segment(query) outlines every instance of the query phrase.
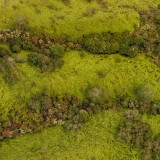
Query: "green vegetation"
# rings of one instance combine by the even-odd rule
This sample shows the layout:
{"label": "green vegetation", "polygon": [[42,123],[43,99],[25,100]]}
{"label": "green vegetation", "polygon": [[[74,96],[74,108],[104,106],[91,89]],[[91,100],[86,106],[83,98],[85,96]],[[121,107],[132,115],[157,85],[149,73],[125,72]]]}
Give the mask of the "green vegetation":
{"label": "green vegetation", "polygon": [[138,114],[137,115],[137,111],[127,111],[125,114],[126,119],[125,120],[119,127],[118,133],[118,137],[122,140],[133,145],[134,146],[139,147],[140,150],[142,155],[145,160],[153,159],[157,159],[159,156],[160,150],[159,145],[160,147],[160,139],[159,141],[160,136],[158,134],[157,136],[153,138],[152,135],[152,131],[150,127],[147,123],[142,122]]}
{"label": "green vegetation", "polygon": [[[13,2],[10,0],[0,1],[0,12],[1,16],[0,23],[0,129],[0,159],[78,159],[132,159],[159,160],[160,156],[160,129],[156,127],[159,123],[160,107],[160,30],[159,16],[160,14],[159,0],[141,2],[136,0],[129,2],[126,0],[114,0],[110,1],[106,0],[69,0],[53,1],[49,0],[45,1],[17,0]],[[16,136],[27,133],[21,137]],[[43,131],[39,133],[33,133],[33,132]],[[45,128],[50,126],[50,128],[43,130]],[[7,139],[17,137],[14,139]],[[8,154],[14,152],[14,154]]]}
{"label": "green vegetation", "polygon": [[0,23],[0,28],[9,28],[12,24],[13,28],[20,27],[26,30],[30,27],[32,30],[53,35],[53,34],[57,37],[64,37],[64,35],[72,39],[76,39],[82,36],[83,34],[98,33],[109,31],[115,32],[116,31],[133,30],[135,25],[139,24],[139,16],[137,11],[149,9],[150,6],[155,7],[159,4],[159,0],[153,0],[141,1],[133,0],[129,2],[126,0],[116,1],[118,0],[107,1],[109,0],[97,1],[95,0],[89,3],[90,2],[79,0],[61,1],[57,0],[53,1],[49,0],[46,1],[36,0],[33,2],[32,0],[24,1],[14,0],[14,2],[10,0],[4,1],[4,0],[0,2],[1,11],[0,9],[0,15],[4,18],[1,18]]}
{"label": "green vegetation", "polygon": [[119,159],[127,159],[131,158],[135,160],[139,160],[139,154],[136,149],[131,149],[127,144],[119,142],[115,139],[116,130],[115,130],[118,124],[121,119],[121,113],[117,113],[112,111],[104,111],[106,112],[99,113],[89,118],[89,120],[82,129],[76,132],[71,131],[67,132],[63,128],[59,127],[50,128],[46,129],[40,133],[30,134],[11,140],[2,143],[2,146],[0,150],[1,159],[14,160],[30,160],[37,159],[35,160],[46,159],[53,159],[62,160],[69,159],[73,160],[86,159],[86,158],[91,159],[105,159],[105,158],[114,160]]}

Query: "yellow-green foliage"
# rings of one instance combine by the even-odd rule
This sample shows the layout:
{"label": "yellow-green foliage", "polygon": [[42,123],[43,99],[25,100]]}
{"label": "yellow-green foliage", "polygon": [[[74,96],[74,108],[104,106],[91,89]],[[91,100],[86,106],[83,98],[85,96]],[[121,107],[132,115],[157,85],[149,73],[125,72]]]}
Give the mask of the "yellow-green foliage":
{"label": "yellow-green foliage", "polygon": [[160,132],[160,116],[158,115],[153,115],[155,116],[151,115],[153,116],[148,115],[144,115],[143,117],[143,121],[148,123],[151,127],[151,128],[154,132],[154,135],[158,135]]}
{"label": "yellow-green foliage", "polygon": [[104,3],[97,4],[96,0],[90,3],[84,0],[69,0],[72,2],[68,5],[66,5],[59,0],[20,0],[22,1],[16,0],[0,0],[0,13],[1,17],[0,22],[0,28],[10,28],[10,25],[17,21],[22,20],[23,18],[28,20],[30,27],[37,31],[43,32],[54,35],[58,37],[65,34],[69,36],[70,38],[75,39],[84,34],[93,33],[91,32],[100,33],[103,31],[116,31],[133,30],[135,24],[138,25],[139,21],[139,17],[138,13],[135,9],[139,10],[143,10],[147,9],[151,6],[155,7],[160,1],[160,0],[146,0],[148,1],[134,0],[130,1],[126,0],[103,0]]}
{"label": "yellow-green foliage", "polygon": [[119,160],[128,160],[130,159],[135,160],[139,160],[139,153],[128,145],[120,142],[115,138],[116,128],[122,117],[121,113],[117,113],[112,111],[105,111],[94,116],[90,117],[89,122],[85,124],[85,126],[80,130],[76,132],[66,132],[60,127],[49,128],[39,133],[34,134],[30,134],[11,140],[7,144],[7,142],[2,143],[2,147],[0,149],[0,158],[3,160],[39,160],[43,159],[54,160],[79,160],[86,159]]}
{"label": "yellow-green foliage", "polygon": [[[28,65],[27,63],[17,64],[17,67],[20,73],[20,78],[18,82],[11,86],[8,86],[0,75],[1,88],[0,86],[1,93],[0,91],[0,108],[2,112],[4,117],[8,112],[11,108],[15,108],[21,102],[21,107],[23,107],[32,94],[40,92],[44,88],[48,88],[50,92],[60,95],[67,93],[78,96],[79,98],[83,99],[86,88],[91,85],[97,86],[101,86],[106,89],[107,98],[114,98],[118,95],[123,95],[128,94],[131,98],[135,98],[134,92],[134,88],[142,84],[148,84],[152,88],[154,95],[154,99],[159,99],[160,95],[160,69],[143,55],[138,56],[135,58],[129,58],[123,57],[117,54],[113,55],[95,55],[84,52],[72,51],[66,53],[64,57],[64,65],[62,68],[50,73],[40,73],[38,69]],[[13,55],[26,59],[28,52],[22,52],[19,54]],[[99,76],[99,71],[106,75],[103,77]]]}
{"label": "yellow-green foliage", "polygon": [[[123,95],[128,94],[131,98],[135,99],[134,88],[143,84],[147,84],[153,91],[155,100],[160,98],[160,69],[143,55],[138,56],[132,59],[116,55],[94,55],[81,51],[69,51],[63,58],[65,63],[63,67],[52,73],[41,73],[36,67],[32,67],[25,63],[20,63],[16,65],[20,76],[18,82],[13,85],[9,85],[4,82],[2,73],[0,73],[0,116],[3,115],[0,119],[6,117],[11,109],[18,108],[23,108],[30,97],[34,94],[39,92],[44,88],[48,88],[51,93],[55,93],[61,96],[65,93],[74,94],[83,100],[85,91],[88,86],[101,86],[106,89],[108,98],[114,98],[119,95]],[[84,34],[95,33],[100,33],[104,31],[116,31],[120,32],[126,30],[134,30],[134,25],[138,25],[139,21],[138,10],[146,10],[159,4],[160,0],[108,0],[104,0],[104,4],[98,4],[95,0],[90,3],[84,0],[71,0],[70,4],[66,5],[59,0],[0,0],[0,29],[9,28],[16,22],[23,19],[27,20],[30,28],[37,31],[46,33],[56,37],[63,37],[65,34],[72,39],[77,39]],[[40,133],[26,135],[9,141],[9,143],[3,142],[0,151],[0,160],[39,160],[43,159],[56,160],[100,159],[115,160],[139,160],[139,153],[126,144],[120,142],[115,138],[116,128],[121,118],[121,113],[117,113],[112,111],[105,111],[90,118],[90,119],[80,131],[74,133],[64,131],[61,127],[49,128]],[[159,121],[159,116],[147,118],[147,116],[143,119],[150,124],[155,134],[159,133],[158,125]],[[13,56],[26,60],[29,52],[25,51],[21,52]]]}

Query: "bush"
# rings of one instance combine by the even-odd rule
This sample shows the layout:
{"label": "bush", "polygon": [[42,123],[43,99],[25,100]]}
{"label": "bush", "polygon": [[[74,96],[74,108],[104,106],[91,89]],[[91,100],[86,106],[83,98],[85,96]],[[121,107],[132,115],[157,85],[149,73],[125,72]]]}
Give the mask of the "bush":
{"label": "bush", "polygon": [[83,44],[85,49],[92,53],[99,54],[108,54],[119,53],[123,55],[129,56],[130,57],[134,57],[137,55],[138,51],[137,38],[135,38],[127,33],[129,32],[120,33],[116,33],[106,32],[108,33],[96,34],[87,35],[82,38]]}
{"label": "bush", "polygon": [[14,53],[18,53],[22,51],[21,50],[20,46],[16,45],[15,45],[11,47],[11,51]]}
{"label": "bush", "polygon": [[28,55],[28,59],[27,59],[29,64],[33,66],[41,67],[42,66],[42,62],[38,55],[38,53],[31,53]]}
{"label": "bush", "polygon": [[6,60],[5,58],[4,64],[5,68],[3,74],[4,72],[4,79],[8,84],[12,84],[16,82],[17,82],[19,75],[18,71],[15,66],[14,63],[14,59],[12,58],[7,58]]}
{"label": "bush", "polygon": [[31,66],[35,66],[39,68],[41,68],[39,69],[43,72],[47,71],[45,72],[50,72],[54,70],[54,69],[58,67],[59,69],[63,64],[63,60],[59,59],[54,59],[52,56],[51,58],[47,56],[40,53],[30,53],[28,56],[28,62]]}
{"label": "bush", "polygon": [[50,50],[51,48],[51,55],[56,58],[60,58],[63,57],[64,53],[65,55],[65,50],[64,46],[59,44],[54,44],[56,45],[51,46]]}
{"label": "bush", "polygon": [[143,84],[141,85],[137,88],[136,89],[135,93],[136,92],[137,99],[140,100],[144,101],[149,102],[153,100],[154,96],[152,89],[146,84]]}
{"label": "bush", "polygon": [[19,38],[15,38],[11,39],[10,43],[10,47],[11,51],[15,53],[19,53],[21,50],[22,45],[23,43],[21,39]]}
{"label": "bush", "polygon": [[29,29],[29,23],[27,17],[23,16],[19,17],[18,17],[13,21],[12,25],[12,29],[15,30],[19,30],[28,31]]}
{"label": "bush", "polygon": [[152,133],[149,125],[140,121],[141,120],[133,120],[135,119],[127,120],[129,119],[126,120],[119,126],[118,137],[124,141],[133,145],[137,147],[141,147],[147,142],[145,141],[150,141],[152,137]]}
{"label": "bush", "polygon": [[153,145],[152,132],[150,127],[148,124],[141,121],[139,115],[136,113],[138,112],[131,111],[127,113],[124,115],[128,117],[119,125],[117,135],[119,139],[125,142],[130,144],[135,147],[137,147],[139,148],[141,152],[141,156],[146,160],[152,160],[153,158],[153,151],[152,153]]}
{"label": "bush", "polygon": [[120,54],[128,56],[132,58],[137,56],[138,52],[139,51],[137,46],[130,46],[130,47],[126,45],[127,46],[121,47],[120,52]]}
{"label": "bush", "polygon": [[83,37],[83,44],[86,49],[87,50],[92,53],[99,54],[108,53],[106,52],[110,49],[106,48],[109,46],[109,42],[108,45],[106,41],[105,42],[105,37],[101,36],[103,35],[96,34],[92,34],[94,35],[88,35]]}
{"label": "bush", "polygon": [[160,12],[158,12],[155,14],[155,18],[154,16],[156,23],[158,23],[159,25],[160,21]]}
{"label": "bush", "polygon": [[100,104],[104,103],[107,99],[106,89],[102,87],[98,86],[89,86],[86,90],[86,97],[90,100],[95,103],[100,103]]}
{"label": "bush", "polygon": [[8,49],[1,47],[0,48],[0,57],[3,57],[11,55],[10,51]]}

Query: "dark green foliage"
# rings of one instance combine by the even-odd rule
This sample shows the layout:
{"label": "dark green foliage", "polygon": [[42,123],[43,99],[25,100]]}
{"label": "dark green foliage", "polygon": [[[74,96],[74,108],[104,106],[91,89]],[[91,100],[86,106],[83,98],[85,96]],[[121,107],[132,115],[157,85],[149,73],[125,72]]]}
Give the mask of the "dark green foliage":
{"label": "dark green foliage", "polygon": [[160,135],[155,136],[153,140],[153,135],[151,129],[149,125],[141,121],[140,116],[138,110],[130,110],[126,112],[125,111],[124,117],[125,115],[125,120],[119,125],[118,130],[117,137],[121,140],[134,146],[139,148],[141,153],[142,159],[147,160],[158,160],[158,159],[160,155]]}
{"label": "dark green foliage", "polygon": [[22,50],[21,49],[23,43],[21,39],[19,38],[13,38],[12,40],[11,38],[10,44],[10,48],[13,53],[18,53]]}
{"label": "dark green foliage", "polygon": [[107,96],[106,89],[100,86],[89,86],[86,90],[86,98],[87,98],[93,102],[99,103],[102,104],[106,101],[108,97]]}
{"label": "dark green foliage", "polygon": [[21,50],[20,46],[16,45],[15,45],[11,47],[11,51],[15,53],[17,53],[21,52]]}
{"label": "dark green foliage", "polygon": [[97,72],[98,76],[101,78],[105,78],[106,76],[106,72],[105,71],[101,71],[101,70]]}
{"label": "dark green foliage", "polygon": [[29,28],[29,23],[27,17],[23,16],[19,17],[15,18],[15,19],[12,24],[12,27],[10,27],[14,30],[20,30],[27,31],[31,28]]}
{"label": "dark green foliage", "polygon": [[[134,111],[129,111],[132,113],[129,113],[130,114],[133,116],[125,116],[128,118],[119,126],[118,137],[124,141],[138,147],[140,147],[144,145],[146,141],[150,141],[152,137],[152,133],[149,125],[145,123],[141,122],[137,116],[138,115],[135,115]],[[127,113],[124,114],[129,114]]]}
{"label": "dark green foliage", "polygon": [[159,25],[160,21],[160,11],[158,11],[155,15],[155,20]]}
{"label": "dark green foliage", "polygon": [[160,54],[160,43],[158,43],[157,45],[156,43],[155,51],[159,56]]}
{"label": "dark green foliage", "polygon": [[108,54],[119,53],[123,55],[129,56],[130,57],[134,57],[137,55],[138,51],[138,45],[135,45],[138,43],[136,39],[132,36],[128,34],[130,33],[125,32],[120,34],[121,33],[113,33],[107,32],[109,33],[98,34],[94,34],[86,36],[83,37],[83,42],[84,46],[89,52],[99,54]]}
{"label": "dark green foliage", "polygon": [[11,55],[11,52],[7,49],[3,47],[0,47],[0,57],[3,57]]}
{"label": "dark green foliage", "polygon": [[137,56],[138,52],[138,47],[136,46],[131,46],[125,45],[127,46],[121,46],[120,50],[119,51],[120,55],[121,54],[132,58]]}
{"label": "dark green foliage", "polygon": [[28,63],[33,66],[35,66],[41,69],[41,71],[46,72],[44,71],[50,72],[54,70],[55,68],[60,67],[63,65],[63,61],[60,59],[54,59],[40,53],[32,52],[34,53],[30,53],[28,56]]}
{"label": "dark green foliage", "polygon": [[60,58],[63,57],[64,53],[65,55],[65,50],[64,46],[59,44],[56,44],[50,47],[52,56],[56,58]]}
{"label": "dark green foliage", "polygon": [[38,57],[38,53],[30,53],[28,56],[28,63],[33,66],[36,66],[41,67],[42,63],[40,58]]}
{"label": "dark green foliage", "polygon": [[150,101],[149,102],[153,100],[154,96],[154,94],[151,88],[146,84],[144,84],[140,85],[140,86],[136,88],[135,92],[138,100],[146,101]]}
{"label": "dark green foliage", "polygon": [[10,57],[6,57],[3,59],[0,58],[0,72],[4,73],[3,74],[4,79],[8,84],[12,84],[16,82],[18,80],[19,74],[17,68],[16,68],[14,63],[14,59]]}
{"label": "dark green foliage", "polygon": [[117,135],[119,139],[136,147],[140,148],[141,154],[145,160],[152,160],[153,158],[152,147],[153,149],[152,133],[151,129],[149,125],[141,121],[139,116],[137,113],[137,111],[127,111],[125,114],[126,119],[120,125],[118,129],[118,133]]}

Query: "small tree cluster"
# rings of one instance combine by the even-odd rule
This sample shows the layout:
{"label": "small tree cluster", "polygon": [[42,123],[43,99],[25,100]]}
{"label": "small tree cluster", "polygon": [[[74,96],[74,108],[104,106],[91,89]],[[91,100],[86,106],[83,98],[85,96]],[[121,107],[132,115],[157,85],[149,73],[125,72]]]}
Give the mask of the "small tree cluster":
{"label": "small tree cluster", "polygon": [[86,50],[90,51],[91,53],[100,54],[108,54],[119,53],[123,55],[125,55],[131,57],[135,57],[137,54],[139,49],[137,45],[137,41],[136,41],[135,37],[133,37],[126,32],[122,33],[114,33],[109,32],[105,33],[99,34],[94,34],[88,35],[83,37],[83,44]]}
{"label": "small tree cluster", "polygon": [[144,160],[154,160],[159,157],[160,151],[160,135],[156,136],[153,140],[152,136],[153,138],[152,132],[150,126],[146,123],[142,122],[138,113],[137,110],[130,110],[125,113],[125,120],[119,125],[118,130],[117,137],[121,140],[132,145],[132,146],[137,147],[139,148],[142,156]]}

